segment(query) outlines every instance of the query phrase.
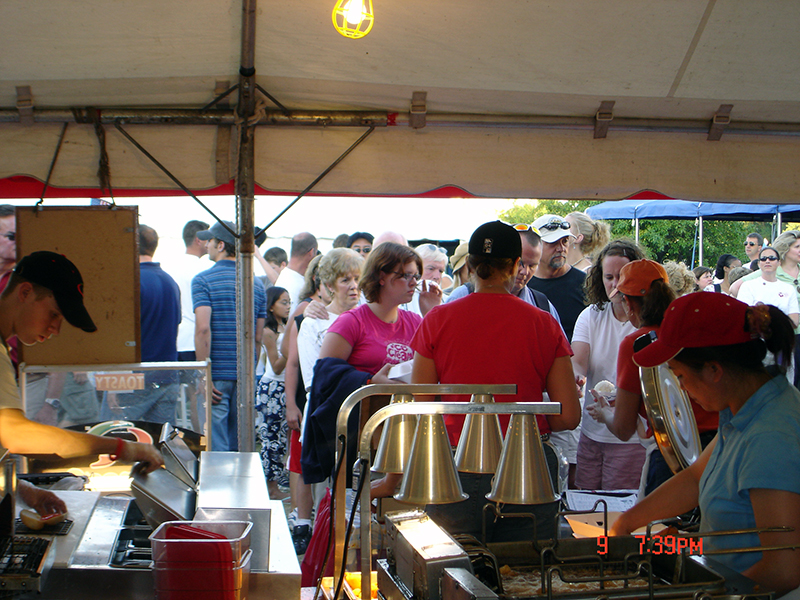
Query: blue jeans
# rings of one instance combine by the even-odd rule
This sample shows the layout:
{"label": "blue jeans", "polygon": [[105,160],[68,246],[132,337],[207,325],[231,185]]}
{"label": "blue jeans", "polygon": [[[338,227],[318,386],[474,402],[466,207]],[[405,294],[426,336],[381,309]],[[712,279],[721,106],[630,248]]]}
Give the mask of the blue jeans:
{"label": "blue jeans", "polygon": [[136,390],[127,394],[116,394],[116,406],[112,408],[108,402],[108,394],[105,395],[100,412],[100,420],[120,419],[136,421],[144,421],[162,424],[166,422],[175,423],[176,415],[176,408],[179,391],[178,383],[163,383],[161,384],[146,384],[146,390]]}
{"label": "blue jeans", "polygon": [[213,380],[213,386],[222,393],[222,400],[216,404],[212,403],[211,412],[212,416],[211,431],[212,435],[211,442],[211,448],[215,451],[238,451],[237,396],[237,381]]}

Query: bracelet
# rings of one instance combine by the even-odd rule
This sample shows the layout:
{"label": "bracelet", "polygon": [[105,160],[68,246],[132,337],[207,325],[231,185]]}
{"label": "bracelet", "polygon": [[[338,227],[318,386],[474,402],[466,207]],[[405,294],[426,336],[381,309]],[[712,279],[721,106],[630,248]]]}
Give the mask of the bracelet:
{"label": "bracelet", "polygon": [[109,455],[110,459],[114,461],[118,460],[123,451],[125,443],[122,438],[117,438],[117,443],[116,448],[114,453]]}

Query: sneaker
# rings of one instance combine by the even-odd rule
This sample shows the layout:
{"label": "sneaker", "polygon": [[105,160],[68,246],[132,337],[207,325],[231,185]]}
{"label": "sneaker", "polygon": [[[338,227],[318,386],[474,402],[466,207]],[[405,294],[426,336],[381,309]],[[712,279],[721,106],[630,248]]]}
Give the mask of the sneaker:
{"label": "sneaker", "polygon": [[294,531],[293,530],[296,524],[297,514],[297,508],[294,508],[287,516],[287,521],[289,528],[290,531]]}
{"label": "sneaker", "polygon": [[292,540],[297,556],[305,554],[311,540],[312,534],[311,526],[307,525],[296,525],[292,531]]}

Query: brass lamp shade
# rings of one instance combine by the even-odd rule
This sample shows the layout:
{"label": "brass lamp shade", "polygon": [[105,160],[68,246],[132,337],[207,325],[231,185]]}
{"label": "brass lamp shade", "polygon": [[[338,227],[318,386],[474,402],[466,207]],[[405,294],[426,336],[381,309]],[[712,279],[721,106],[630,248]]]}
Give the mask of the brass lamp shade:
{"label": "brass lamp shade", "polygon": [[535,416],[531,414],[513,414],[507,433],[498,470],[490,493],[486,495],[487,499],[500,503],[521,505],[545,504],[558,500],[550,475]]}
{"label": "brass lamp shade", "polygon": [[454,503],[467,499],[468,495],[463,492],[456,470],[443,418],[440,414],[420,416],[407,466],[400,490],[394,497],[397,501],[411,503],[417,505]]}
{"label": "brass lamp shade", "polygon": [[[454,459],[458,472],[475,473],[496,473],[503,445],[502,434],[497,414],[469,414],[466,418]],[[474,394],[471,399],[471,403],[493,403],[495,398],[490,394]]]}
{"label": "brass lamp shade", "polygon": [[[373,466],[371,470],[378,473],[403,473],[409,457],[417,424],[417,415],[397,415],[387,419],[382,431]],[[390,403],[413,402],[413,396],[409,394],[394,394]]]}

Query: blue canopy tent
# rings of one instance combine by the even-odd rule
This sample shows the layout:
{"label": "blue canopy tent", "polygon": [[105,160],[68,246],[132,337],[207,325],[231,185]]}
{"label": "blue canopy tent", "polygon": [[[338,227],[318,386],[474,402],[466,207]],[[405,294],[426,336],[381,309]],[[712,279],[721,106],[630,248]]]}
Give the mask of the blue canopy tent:
{"label": "blue canopy tent", "polygon": [[625,200],[604,202],[589,208],[585,212],[595,220],[612,220],[629,219],[634,222],[635,240],[639,242],[639,219],[696,219],[697,223],[699,254],[698,264],[703,264],[703,219],[712,220],[758,221],[773,221],[773,231],[780,232],[782,220],[800,221],[800,205],[749,204],[698,202],[675,199],[629,199]]}

